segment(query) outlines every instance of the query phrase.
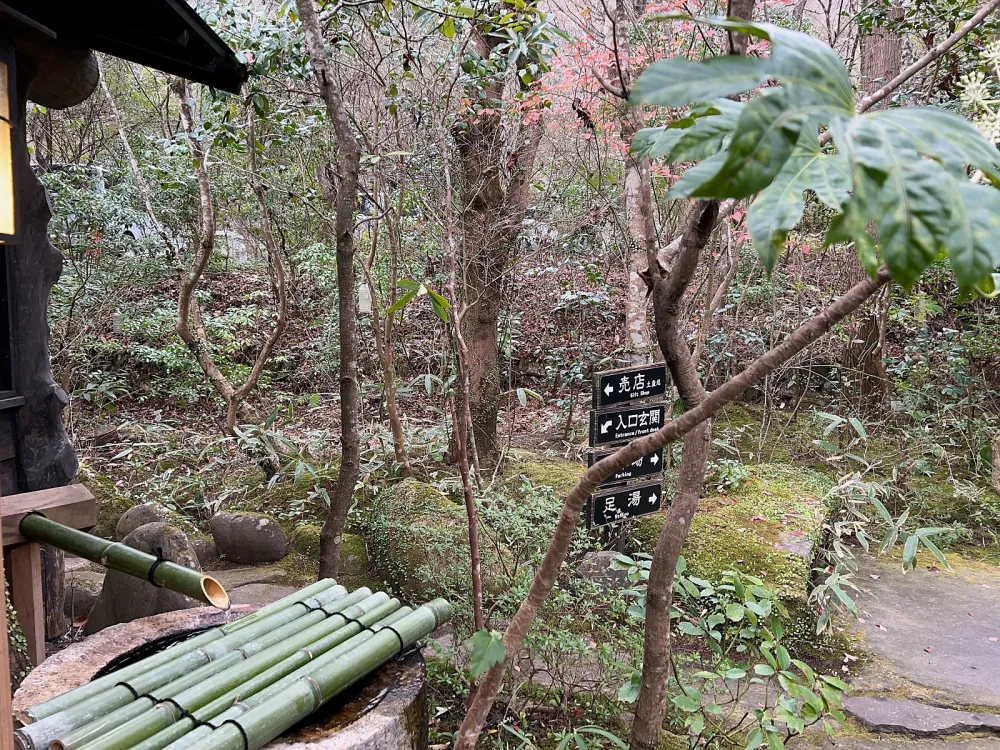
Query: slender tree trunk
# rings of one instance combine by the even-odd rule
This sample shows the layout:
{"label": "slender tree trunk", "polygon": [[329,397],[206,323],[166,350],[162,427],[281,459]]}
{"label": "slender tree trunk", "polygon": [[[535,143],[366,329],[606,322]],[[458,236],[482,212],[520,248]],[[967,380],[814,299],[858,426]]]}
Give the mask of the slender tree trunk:
{"label": "slender tree trunk", "polygon": [[469,368],[469,352],[463,332],[463,320],[471,311],[466,299],[458,297],[457,288],[459,263],[454,235],[453,194],[450,165],[445,129],[442,123],[440,135],[441,150],[443,161],[445,190],[444,203],[445,231],[449,257],[450,276],[448,290],[452,307],[452,337],[455,349],[457,368],[458,399],[451,398],[454,430],[454,440],[467,516],[474,623],[477,632],[485,627],[481,571],[481,560],[478,529],[478,511],[475,501],[469,457],[469,430],[474,424],[471,407]]}
{"label": "slender tree trunk", "polygon": [[353,131],[321,29],[312,0],[296,0],[300,20],[305,34],[306,44],[320,92],[337,138],[337,166],[334,174],[326,174],[321,167],[319,174],[323,194],[335,211],[335,240],[337,264],[340,361],[341,437],[342,448],[340,472],[334,489],[329,512],[321,533],[320,556],[320,577],[336,577],[339,573],[339,554],[347,515],[359,474],[360,454],[359,411],[359,391],[356,324],[357,312],[354,270],[354,212],[357,199],[361,150],[359,142]]}
{"label": "slender tree trunk", "polygon": [[711,392],[699,406],[668,422],[655,433],[635,440],[589,468],[565,498],[562,510],[546,552],[536,571],[528,594],[504,631],[503,638],[507,658],[489,670],[479,684],[455,739],[455,750],[470,750],[475,747],[500,688],[508,665],[516,658],[538,612],[554,586],[580,519],[580,513],[589,496],[607,476],[633,462],[643,455],[660,449],[665,445],[686,435],[698,425],[713,417],[722,406],[733,401],[771,372],[827,333],[835,325],[851,314],[889,281],[888,270],[882,267],[874,280],[864,280],[797,328],[780,344],[762,355],[746,369]]}
{"label": "slender tree trunk", "polygon": [[[880,295],[879,303],[872,312],[862,317],[846,330],[849,338],[842,355],[842,366],[847,380],[856,386],[860,407],[867,411],[881,411],[889,394],[889,382],[884,362],[885,317],[882,309],[889,301]],[[873,94],[899,74],[901,67],[901,40],[897,34],[883,27],[875,27],[862,40],[861,81],[865,95]],[[867,274],[853,250],[847,252],[848,284],[855,284]],[[890,8],[889,19],[902,18],[903,7]]]}
{"label": "slender tree trunk", "polygon": [[[216,220],[207,166],[208,154],[193,135],[194,125],[190,101],[192,97],[190,87],[181,79],[173,79],[171,86],[178,98],[181,123],[186,134],[194,164],[199,188],[200,216],[200,240],[194,259],[181,280],[176,331],[195,357],[204,374],[222,397],[226,406],[225,433],[234,436],[237,418],[250,419],[245,407],[246,398],[256,386],[263,369],[282,335],[287,322],[287,303],[284,268],[280,251],[274,237],[256,162],[255,120],[252,109],[249,114],[248,141],[249,175],[261,218],[261,232],[268,252],[269,269],[276,292],[277,320],[256,358],[246,379],[240,386],[233,386],[215,362],[201,318],[200,306],[194,293],[214,249]],[[279,469],[277,457],[272,454],[264,458],[267,470],[273,473]]]}
{"label": "slender tree trunk", "polygon": [[992,441],[992,486],[994,491],[1000,496],[1000,432],[997,432]]}
{"label": "slender tree trunk", "polygon": [[[462,294],[468,308],[463,324],[463,335],[468,350],[469,408],[472,415],[475,450],[484,461],[497,451],[497,424],[501,387],[500,364],[498,356],[498,322],[505,306],[504,293],[506,278],[515,254],[517,240],[526,211],[531,175],[544,128],[542,115],[524,128],[517,149],[507,150],[501,112],[495,111],[488,113],[474,112],[454,135],[462,165],[461,256],[464,276]],[[486,100],[499,102],[503,97],[503,81],[496,81],[486,87]],[[486,58],[490,49],[484,45],[478,52]]]}

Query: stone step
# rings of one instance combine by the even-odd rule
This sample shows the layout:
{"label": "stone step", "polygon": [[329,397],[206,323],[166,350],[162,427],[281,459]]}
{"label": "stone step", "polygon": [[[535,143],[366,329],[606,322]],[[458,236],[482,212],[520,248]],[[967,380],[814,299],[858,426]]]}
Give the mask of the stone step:
{"label": "stone step", "polygon": [[914,700],[880,697],[849,697],[844,702],[845,711],[871,732],[902,734],[917,737],[940,737],[969,732],[990,732],[1000,734],[1000,715],[988,713],[978,713],[931,706]]}

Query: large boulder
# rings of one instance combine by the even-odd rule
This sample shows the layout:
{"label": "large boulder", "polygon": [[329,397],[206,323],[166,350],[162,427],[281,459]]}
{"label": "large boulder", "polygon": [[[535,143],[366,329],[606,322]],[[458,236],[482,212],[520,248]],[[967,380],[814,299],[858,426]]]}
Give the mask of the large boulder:
{"label": "large boulder", "polygon": [[[90,635],[112,625],[167,612],[199,606],[197,602],[181,594],[165,588],[154,586],[144,579],[110,569],[105,577],[102,590],[84,627],[84,633]],[[201,570],[196,553],[187,536],[183,531],[167,523],[157,522],[140,526],[122,540],[124,544],[149,554],[161,556],[165,559],[195,570]]]}
{"label": "large boulder", "polygon": [[116,527],[122,515],[133,506],[133,502],[126,496],[119,492],[115,484],[109,477],[94,470],[85,463],[80,466],[78,478],[94,495],[97,511],[97,524],[89,531],[93,535],[108,539],[115,539]]}
{"label": "large boulder", "polygon": [[[688,538],[683,550],[688,573],[718,583],[725,571],[734,569],[760,578],[777,588],[786,601],[805,600],[808,594],[814,546],[822,532],[824,513],[821,499],[831,487],[829,479],[804,467],[781,464],[758,464],[747,466],[748,478],[744,483],[723,493],[709,488],[699,502],[699,509],[692,522]],[[636,519],[629,527],[634,550],[652,553],[664,524],[665,512]]]}
{"label": "large boulder", "polygon": [[213,516],[210,522],[211,531],[219,554],[227,561],[246,564],[272,562],[282,559],[288,554],[288,544],[285,534],[276,521],[264,515],[221,512]]}
{"label": "large boulder", "polygon": [[115,532],[117,540],[121,541],[133,531],[139,527],[149,523],[159,522],[164,523],[170,523],[172,514],[164,507],[157,503],[145,503],[129,508],[121,517],[117,523]]}
{"label": "large boulder", "polygon": [[434,486],[409,478],[394,485],[382,487],[371,503],[367,513],[365,536],[375,571],[398,592],[411,602],[423,602],[438,596],[451,596],[465,593],[470,581],[467,524],[464,508],[452,502]]}

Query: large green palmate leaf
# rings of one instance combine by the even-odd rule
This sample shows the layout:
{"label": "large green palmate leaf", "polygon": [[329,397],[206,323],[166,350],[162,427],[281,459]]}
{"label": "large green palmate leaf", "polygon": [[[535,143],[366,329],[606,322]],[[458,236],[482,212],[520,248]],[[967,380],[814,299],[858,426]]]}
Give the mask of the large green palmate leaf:
{"label": "large green palmate leaf", "polygon": [[701,161],[687,169],[669,190],[668,197],[673,198],[687,198],[692,196],[693,192],[715,176],[727,161],[727,152],[720,152]]}
{"label": "large green palmate leaf", "polygon": [[756,249],[767,270],[771,271],[783,248],[788,231],[800,221],[804,207],[804,191],[811,189],[823,203],[837,210],[848,199],[851,185],[850,168],[842,154],[822,155],[815,129],[804,128],[793,151],[773,183],[763,191],[751,205],[747,215],[747,227]]}
{"label": "large green palmate leaf", "polygon": [[987,140],[974,125],[956,114],[932,107],[908,107],[876,111],[863,116],[865,120],[874,121],[897,139],[910,143],[913,148],[925,154],[941,160],[958,175],[963,174],[962,165],[968,164],[980,169],[996,183],[1000,183],[1000,172],[997,168],[1000,163],[1000,153],[994,144]]}
{"label": "large green palmate leaf", "polygon": [[974,292],[992,273],[1000,264],[1000,191],[988,186],[976,185],[963,180],[957,183],[957,191],[961,199],[953,205],[954,231],[947,244],[948,257],[962,296],[966,296]]}
{"label": "large green palmate leaf", "polygon": [[[822,105],[831,107],[845,113],[854,113],[854,95],[848,72],[836,52],[822,42],[805,33],[782,28],[769,23],[756,23],[730,18],[699,18],[684,14],[667,14],[656,17],[668,20],[685,20],[743,33],[770,41],[773,51],[762,71],[776,78],[790,90],[790,103],[797,105]],[[744,58],[732,56],[720,56],[697,64],[702,65],[713,60],[742,61],[748,65],[760,58]],[[741,65],[737,62],[728,62],[727,69],[734,76]],[[643,102],[653,104],[660,103],[646,97]],[[697,92],[684,92],[693,94],[697,100]],[[650,81],[649,88],[654,88],[654,83]],[[730,94],[717,94],[714,96],[725,96]],[[639,83],[643,83],[644,74]]]}
{"label": "large green palmate leaf", "polygon": [[695,62],[675,57],[661,60],[648,67],[637,82],[630,95],[630,103],[635,104],[650,104],[671,107],[682,107],[696,102],[731,96],[743,93],[759,86],[772,76],[769,60],[762,58],[748,58],[733,56],[718,56]]}
{"label": "large green palmate leaf", "polygon": [[864,241],[858,232],[860,217],[874,219],[880,254],[895,281],[908,289],[930,263],[944,256],[946,243],[953,229],[951,206],[961,199],[949,174],[938,162],[922,157],[909,140],[899,138],[897,133],[878,118],[861,116],[833,124],[835,142],[850,162],[853,182],[849,221],[857,240],[863,242],[858,248],[863,263],[872,261],[864,255]]}
{"label": "large green palmate leaf", "polygon": [[765,188],[776,176],[791,153],[806,115],[802,110],[788,108],[784,89],[773,89],[751,101],[742,111],[727,151],[727,159],[719,172],[692,192],[692,197],[715,198],[745,198]]}
{"label": "large green palmate leaf", "polygon": [[[880,253],[894,280],[908,290],[928,265],[944,256],[947,242],[952,232],[952,205],[960,199],[953,180],[936,162],[916,157],[916,153],[896,149],[895,154],[900,160],[896,167],[872,193],[874,200],[869,200],[867,213],[874,218]],[[879,181],[866,173],[860,179]],[[855,173],[855,187],[859,183],[859,175]]]}
{"label": "large green palmate leaf", "polygon": [[664,126],[640,129],[633,138],[630,151],[640,156],[657,157],[669,154],[684,132],[683,129]]}

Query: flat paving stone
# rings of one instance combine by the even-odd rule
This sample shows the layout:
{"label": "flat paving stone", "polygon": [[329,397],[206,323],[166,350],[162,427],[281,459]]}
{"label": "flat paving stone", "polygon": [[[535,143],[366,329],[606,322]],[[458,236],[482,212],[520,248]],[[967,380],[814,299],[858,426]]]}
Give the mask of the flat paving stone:
{"label": "flat paving stone", "polygon": [[878,692],[899,689],[901,679],[930,689],[935,702],[955,705],[1000,707],[1000,568],[983,565],[971,572],[956,573],[920,568],[903,575],[898,560],[861,558],[856,581],[868,591],[857,599],[865,621],[852,626],[863,636],[863,648],[877,656],[853,683],[856,691]]}
{"label": "flat paving stone", "polygon": [[1000,715],[968,712],[931,706],[912,700],[877,697],[855,697],[844,700],[844,710],[870,731],[906,734],[921,737],[932,736],[937,737],[970,732],[1000,732]]}
{"label": "flat paving stone", "polygon": [[254,583],[239,587],[228,592],[232,605],[265,605],[292,594],[298,589],[294,587],[270,584]]}
{"label": "flat paving stone", "polygon": [[[892,737],[873,737],[839,736],[833,739],[827,739],[820,747],[824,750],[1000,750],[1000,739],[988,737],[972,737],[935,739],[925,738],[919,739]],[[794,744],[789,743],[789,747],[800,748],[818,748],[812,744]]]}

